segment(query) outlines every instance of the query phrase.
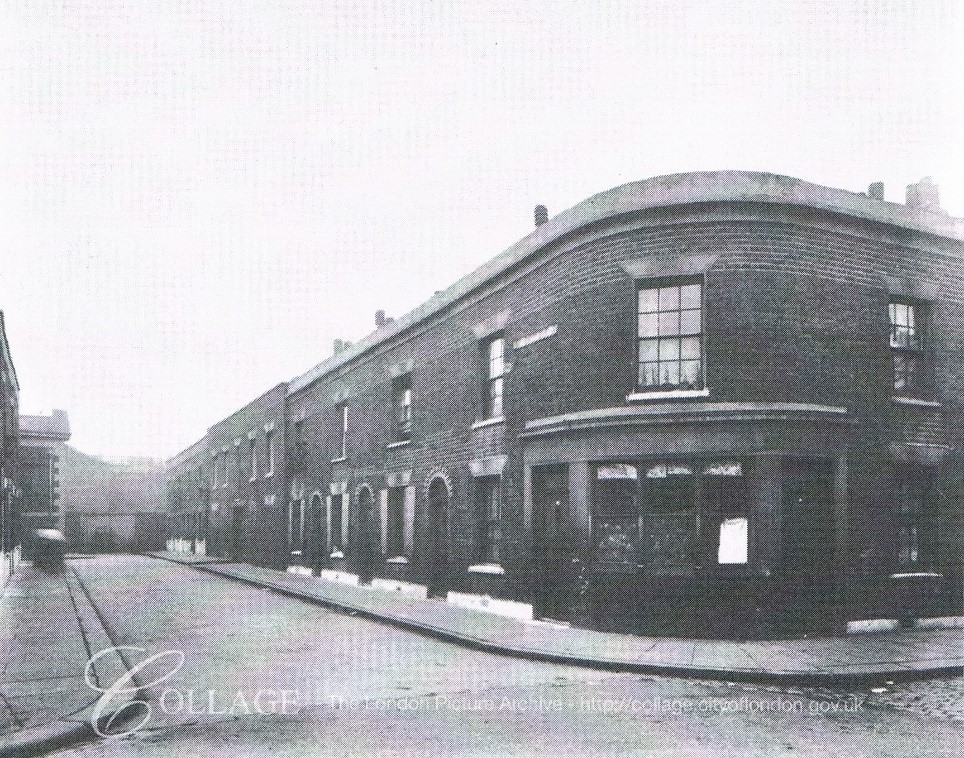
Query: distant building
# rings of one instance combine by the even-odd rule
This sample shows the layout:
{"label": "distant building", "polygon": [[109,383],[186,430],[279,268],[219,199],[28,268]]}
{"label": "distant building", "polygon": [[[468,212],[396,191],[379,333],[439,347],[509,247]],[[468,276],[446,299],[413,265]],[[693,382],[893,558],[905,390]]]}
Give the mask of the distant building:
{"label": "distant building", "polygon": [[50,528],[65,532],[65,515],[60,496],[60,463],[66,444],[71,434],[67,412],[54,409],[50,415],[20,415],[19,470],[23,495],[22,499],[21,532],[25,554],[29,556],[31,548],[30,533],[36,528]]}
{"label": "distant building", "polygon": [[940,211],[936,186],[926,180],[908,188],[907,205],[885,202],[880,184],[858,194],[772,174],[727,171],[666,176],[628,184],[589,198],[553,218],[540,208],[534,232],[394,323],[379,315],[374,332],[225,420],[168,465],[172,545],[378,589],[434,596],[479,609],[645,633],[729,636],[841,630],[846,620],[960,613],[964,524],[964,223]]}
{"label": "distant building", "polygon": [[289,544],[290,536],[286,520],[277,518],[278,508],[285,509],[288,502],[285,444],[285,417],[287,385],[282,383],[210,428],[203,442],[192,446],[167,463],[168,508],[171,520],[170,548],[203,554],[207,552],[254,564],[288,566],[288,553],[293,553],[298,564],[302,563],[301,544]]}
{"label": "distant building", "polygon": [[15,567],[18,558],[19,538],[18,520],[20,493],[17,471],[17,456],[19,444],[19,386],[7,339],[3,312],[0,310],[0,589]]}
{"label": "distant building", "polygon": [[133,552],[160,550],[164,548],[167,523],[163,462],[149,458],[104,458],[85,454],[67,445],[59,461],[61,501],[65,516],[66,534],[69,550],[84,553]]}

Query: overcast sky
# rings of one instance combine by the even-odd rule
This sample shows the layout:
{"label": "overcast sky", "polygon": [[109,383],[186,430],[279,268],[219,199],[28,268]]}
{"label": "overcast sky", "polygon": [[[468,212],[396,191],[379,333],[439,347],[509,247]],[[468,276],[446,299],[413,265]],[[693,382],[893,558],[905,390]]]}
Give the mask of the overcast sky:
{"label": "overcast sky", "polygon": [[90,454],[170,456],[202,436],[206,428],[270,387],[302,372],[329,355],[333,338],[358,339],[373,329],[376,308],[399,316],[531,231],[533,205],[544,202],[552,214],[618,184],[667,173],[723,169],[766,170],[856,191],[882,179],[888,200],[903,201],[905,185],[930,174],[941,187],[943,204],[953,215],[964,216],[962,145],[964,3],[931,1],[686,0],[490,2],[332,2],[313,0],[3,0],[0,10],[0,297],[21,386],[21,412],[69,411],[75,445]]}

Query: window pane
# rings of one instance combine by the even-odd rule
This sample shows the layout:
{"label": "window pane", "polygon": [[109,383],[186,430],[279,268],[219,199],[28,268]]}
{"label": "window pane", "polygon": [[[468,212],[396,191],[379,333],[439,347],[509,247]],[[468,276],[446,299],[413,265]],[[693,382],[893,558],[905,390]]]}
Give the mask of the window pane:
{"label": "window pane", "polygon": [[635,496],[636,488],[636,480],[624,480],[617,479],[599,481],[596,491],[596,506],[593,513],[592,532],[595,551],[595,560],[599,562],[635,566],[637,561],[638,527],[638,510]]}
{"label": "window pane", "polygon": [[903,304],[897,303],[893,305],[893,322],[895,325],[906,326],[906,308]]}
{"label": "window pane", "polygon": [[654,312],[658,310],[658,290],[656,289],[639,290],[639,313]]}
{"label": "window pane", "polygon": [[680,364],[681,374],[681,384],[689,389],[698,389],[702,386],[701,367],[700,361],[684,361]]}
{"label": "window pane", "polygon": [[679,384],[679,364],[675,362],[670,363],[664,363],[660,364],[660,384],[674,386]]}
{"label": "window pane", "polygon": [[488,416],[491,418],[502,416],[503,409],[502,398],[502,379],[498,378],[489,383],[489,411]]}
{"label": "window pane", "polygon": [[895,324],[892,326],[891,335],[891,347],[906,347],[908,344],[908,337],[906,328]]}
{"label": "window pane", "polygon": [[504,363],[501,351],[492,356],[490,363],[489,374],[490,378],[501,377],[504,371]]}
{"label": "window pane", "polygon": [[489,348],[490,377],[502,376],[503,371],[504,339],[500,337],[490,341]]}
{"label": "window pane", "polygon": [[679,359],[679,351],[680,347],[678,339],[672,338],[674,339],[663,339],[659,340],[659,357],[661,361],[672,360],[674,361]]}
{"label": "window pane", "polygon": [[900,354],[896,354],[894,357],[894,390],[903,390],[906,386],[906,378],[904,360],[904,356]]}
{"label": "window pane", "polygon": [[645,521],[644,533],[642,538],[644,557],[647,564],[654,566],[685,566],[692,562],[696,529],[696,520],[694,515],[685,513],[652,513]]}
{"label": "window pane", "polygon": [[640,364],[640,369],[639,384],[643,387],[653,387],[659,385],[659,364],[654,362],[652,363],[644,363]]}
{"label": "window pane", "polygon": [[648,339],[650,340],[641,340],[639,344],[639,362],[648,362],[657,360],[658,356],[657,350],[658,340]]}
{"label": "window pane", "polygon": [[700,356],[700,337],[687,337],[682,339],[681,340],[681,357],[684,359],[698,359]]}
{"label": "window pane", "polygon": [[701,291],[702,285],[698,284],[693,284],[680,287],[681,297],[681,307],[684,309],[695,309],[701,307]]}
{"label": "window pane", "polygon": [[681,323],[680,332],[683,334],[697,334],[702,331],[701,316],[701,311],[697,310],[689,310],[681,312]]}
{"label": "window pane", "polygon": [[669,310],[678,310],[680,306],[680,287],[665,287],[659,289],[659,309],[661,312]]}
{"label": "window pane", "polygon": [[907,343],[909,347],[915,348],[919,348],[921,345],[920,336],[916,329],[909,327],[907,331]]}
{"label": "window pane", "polygon": [[674,311],[672,312],[659,314],[659,333],[661,336],[668,335],[675,335],[679,334],[680,324],[678,312]]}
{"label": "window pane", "polygon": [[658,320],[658,316],[655,312],[650,314],[640,314],[638,318],[639,320],[639,337],[653,337],[657,335]]}
{"label": "window pane", "polygon": [[905,388],[915,390],[920,388],[919,379],[917,375],[917,359],[913,356],[904,356],[904,368]]}

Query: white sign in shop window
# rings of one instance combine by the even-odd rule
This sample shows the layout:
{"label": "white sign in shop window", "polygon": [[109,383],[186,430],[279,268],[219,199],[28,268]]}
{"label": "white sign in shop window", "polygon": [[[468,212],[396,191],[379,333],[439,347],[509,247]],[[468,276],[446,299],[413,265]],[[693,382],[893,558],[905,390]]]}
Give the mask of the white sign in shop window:
{"label": "white sign in shop window", "polygon": [[718,556],[718,564],[746,564],[748,560],[748,519],[744,517],[725,518],[721,523]]}

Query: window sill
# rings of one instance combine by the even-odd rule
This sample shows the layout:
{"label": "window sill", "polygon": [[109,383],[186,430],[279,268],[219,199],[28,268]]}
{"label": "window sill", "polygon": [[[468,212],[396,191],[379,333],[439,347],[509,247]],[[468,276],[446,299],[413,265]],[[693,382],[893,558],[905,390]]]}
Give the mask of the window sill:
{"label": "window sill", "polygon": [[927,571],[922,571],[918,572],[910,571],[906,571],[902,572],[894,573],[887,578],[894,580],[917,579],[927,579],[942,578],[943,574]]}
{"label": "window sill", "polygon": [[917,398],[900,396],[892,396],[891,400],[895,403],[903,405],[907,405],[923,407],[938,408],[943,406],[940,402],[921,399]]}
{"label": "window sill", "polygon": [[334,459],[332,459],[331,462],[332,464],[347,461],[347,456],[343,456],[345,457],[341,457]]}
{"label": "window sill", "polygon": [[395,557],[387,558],[385,562],[389,564],[408,564],[409,562],[408,558],[404,556],[397,556]]}
{"label": "window sill", "polygon": [[404,447],[410,445],[411,440],[399,440],[386,445],[386,449],[394,449]]}
{"label": "window sill", "polygon": [[340,559],[344,558],[344,554],[339,550],[336,550],[331,553],[330,552],[329,558],[334,559]]}
{"label": "window sill", "polygon": [[504,423],[505,419],[503,415],[498,417],[496,417],[475,422],[470,429],[474,430],[498,424]]}
{"label": "window sill", "polygon": [[662,399],[678,399],[708,397],[709,393],[708,388],[697,390],[666,390],[642,392],[636,392],[626,396],[626,401],[631,402]]}
{"label": "window sill", "polygon": [[469,566],[467,570],[470,573],[474,573],[496,575],[504,575],[505,572],[501,565],[492,563],[483,563]]}

